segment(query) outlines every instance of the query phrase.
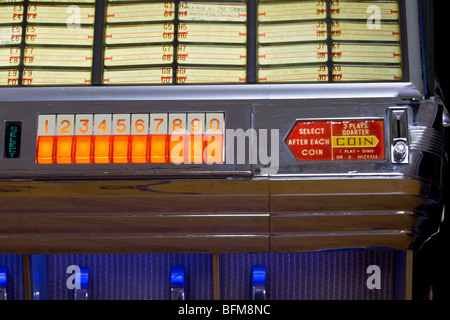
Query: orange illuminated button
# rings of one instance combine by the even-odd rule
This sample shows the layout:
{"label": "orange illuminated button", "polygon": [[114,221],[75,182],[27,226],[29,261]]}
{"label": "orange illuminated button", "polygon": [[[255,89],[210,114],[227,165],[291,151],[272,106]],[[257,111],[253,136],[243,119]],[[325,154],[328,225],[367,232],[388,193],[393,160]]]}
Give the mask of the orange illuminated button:
{"label": "orange illuminated button", "polygon": [[53,163],[53,159],[55,143],[56,127],[56,115],[38,115],[38,130],[37,134],[38,136],[37,140],[36,161],[39,164],[49,164]]}
{"label": "orange illuminated button", "polygon": [[150,162],[153,163],[164,163],[168,162],[168,150],[167,152],[168,142],[167,144],[168,136],[166,135],[151,135],[150,138]]}
{"label": "orange illuminated button", "polygon": [[55,157],[56,161],[55,162],[59,164],[68,164],[72,163],[72,159],[73,143],[74,137],[72,136],[57,136],[56,139],[56,152]]}
{"label": "orange illuminated button", "polygon": [[149,136],[149,114],[133,114],[131,117],[131,150],[130,159],[131,163],[146,163],[148,159],[148,154],[149,146],[148,148]]}
{"label": "orange illuminated button", "polygon": [[168,162],[168,114],[150,114],[149,125],[150,140],[149,161],[151,163],[164,163]]}
{"label": "orange illuminated button", "polygon": [[187,115],[182,113],[178,114],[169,114],[169,162],[179,164],[186,162],[185,155],[185,151],[187,151],[186,145],[188,140],[187,137],[186,123],[187,121]]}
{"label": "orange illuminated button", "polygon": [[94,114],[94,142],[93,146],[94,150],[93,153],[93,157],[94,163],[110,163],[111,159],[111,134],[112,114]]}
{"label": "orange illuminated button", "polygon": [[74,127],[75,117],[76,116],[72,115],[61,114],[56,116],[56,143],[55,162],[59,164],[67,164],[72,163],[73,142],[74,138]]}
{"label": "orange illuminated button", "polygon": [[206,125],[205,140],[204,161],[211,164],[214,163],[224,163],[224,138],[225,128],[224,113],[207,113],[206,116]]}
{"label": "orange illuminated button", "polygon": [[112,149],[112,163],[128,163],[129,152],[130,146],[130,120],[131,114],[113,114]]}
{"label": "orange illuminated button", "polygon": [[112,140],[112,162],[115,163],[128,163],[128,156],[130,144],[130,136],[113,135]]}
{"label": "orange illuminated button", "polygon": [[110,163],[110,156],[111,140],[111,136],[94,136],[94,141],[93,145],[94,149],[93,160],[94,158],[94,163]]}
{"label": "orange illuminated button", "polygon": [[75,143],[74,152],[74,157],[73,162],[79,164],[92,162],[92,150],[93,140],[92,136],[93,132],[93,114],[77,114],[75,118],[75,138],[74,145]]}
{"label": "orange illuminated button", "polygon": [[137,135],[139,136],[131,136],[131,155],[130,157],[131,163],[146,163],[148,158],[147,156],[148,152],[149,135],[143,136]]}
{"label": "orange illuminated button", "polygon": [[74,163],[82,164],[83,163],[91,163],[92,159],[91,153],[92,149],[93,142],[92,141],[92,136],[75,136],[75,142],[74,159]]}
{"label": "orange illuminated button", "polygon": [[203,162],[204,136],[203,138],[205,123],[205,114],[201,113],[197,114],[193,113],[187,115],[187,124],[189,137],[188,142],[188,148],[187,163],[193,163],[200,164]]}
{"label": "orange illuminated button", "polygon": [[42,137],[38,137],[37,146],[37,155],[36,160],[38,164],[52,164],[53,162],[54,140],[55,137],[51,136],[40,136]]}

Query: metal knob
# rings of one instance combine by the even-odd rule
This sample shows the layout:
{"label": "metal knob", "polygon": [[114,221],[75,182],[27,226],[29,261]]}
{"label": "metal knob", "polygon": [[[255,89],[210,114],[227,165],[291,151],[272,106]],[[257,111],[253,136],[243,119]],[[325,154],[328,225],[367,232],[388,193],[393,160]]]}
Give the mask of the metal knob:
{"label": "metal knob", "polygon": [[404,160],[406,156],[408,151],[408,147],[406,143],[403,141],[399,141],[395,143],[393,150],[393,155],[395,160],[399,162]]}

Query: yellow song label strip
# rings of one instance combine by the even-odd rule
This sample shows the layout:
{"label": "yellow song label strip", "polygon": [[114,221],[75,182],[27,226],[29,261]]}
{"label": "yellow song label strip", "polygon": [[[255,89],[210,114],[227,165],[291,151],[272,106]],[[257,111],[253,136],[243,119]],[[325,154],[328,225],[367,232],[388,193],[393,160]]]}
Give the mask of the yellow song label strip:
{"label": "yellow song label strip", "polygon": [[325,65],[318,65],[316,66],[297,67],[269,68],[262,68],[258,70],[258,83],[284,83],[317,82],[328,82],[328,67]]}
{"label": "yellow song label strip", "polygon": [[21,49],[17,47],[9,47],[1,48],[0,46],[0,67],[5,67],[18,66],[20,63]]}
{"label": "yellow song label strip", "polygon": [[19,85],[19,71],[15,69],[4,70],[0,69],[0,86],[14,86]]}
{"label": "yellow song label strip", "polygon": [[240,4],[224,3],[217,2],[211,3],[189,2],[183,1],[179,3],[179,10],[178,15],[180,20],[185,21],[207,21],[230,22],[245,22],[247,19],[247,7],[245,3]]}
{"label": "yellow song label strip", "polygon": [[309,63],[319,63],[326,62],[328,58],[328,53],[326,43],[315,43],[317,44],[295,45],[289,45],[260,47],[258,51],[258,61],[260,65],[288,64]]}
{"label": "yellow song label strip", "polygon": [[23,5],[12,5],[10,6],[2,6],[0,9],[0,24],[6,24],[19,23],[23,21],[24,8]]}
{"label": "yellow song label strip", "polygon": [[105,70],[104,73],[103,84],[108,85],[116,85],[151,84],[172,84],[173,80],[173,71],[171,67],[164,67],[162,68],[136,69],[122,70]]}
{"label": "yellow song label strip", "polygon": [[381,23],[378,28],[371,28],[367,23],[341,22],[336,21],[332,23],[331,31],[332,39],[336,40],[373,41],[400,41],[400,29],[399,24],[395,23]]}
{"label": "yellow song label strip", "polygon": [[397,2],[366,1],[363,2],[359,1],[331,1],[331,17],[338,19],[360,19],[365,20],[373,18],[380,20],[399,20],[399,7]]}
{"label": "yellow song label strip", "polygon": [[247,40],[247,30],[245,25],[227,24],[189,23],[180,23],[178,27],[178,40],[182,42],[192,42],[215,43],[224,43],[245,44]]}
{"label": "yellow song label strip", "polygon": [[332,58],[334,62],[352,62],[375,63],[401,63],[401,49],[399,45],[385,45],[375,44],[371,45],[361,44],[353,44],[333,43],[332,48]]}
{"label": "yellow song label strip", "polygon": [[279,24],[264,24],[259,26],[258,31],[258,41],[263,44],[268,43],[300,42],[309,41],[326,40],[327,36],[327,24],[323,21],[317,21],[319,22],[305,23]]}
{"label": "yellow song label strip", "polygon": [[333,65],[333,81],[338,82],[342,81],[344,82],[385,81],[398,81],[402,80],[402,71],[401,67],[382,67],[360,66]]}
{"label": "yellow song label strip", "polygon": [[214,65],[246,65],[247,57],[246,47],[230,46],[186,45],[178,45],[177,56],[178,63],[185,64]]}
{"label": "yellow song label strip", "polygon": [[[75,3],[73,4],[80,3],[95,3],[95,0],[45,0],[45,2],[50,2],[59,3],[63,2],[64,3]],[[43,2],[43,0],[29,0],[29,2]]]}
{"label": "yellow song label strip", "polygon": [[298,1],[296,2],[270,3],[263,3],[258,5],[258,20],[261,22],[289,21],[296,20],[301,20],[324,19],[327,17],[327,10],[325,1]]}
{"label": "yellow song label strip", "polygon": [[27,47],[24,51],[24,64],[27,66],[46,66],[69,67],[92,67],[92,58],[93,54],[91,49],[76,49],[54,48]]}
{"label": "yellow song label strip", "polygon": [[160,2],[158,3],[136,4],[127,4],[109,5],[107,8],[106,19],[107,23],[137,22],[160,21],[170,21],[175,19],[175,6],[174,2]]}
{"label": "yellow song label strip", "polygon": [[140,25],[134,26],[120,26],[115,27],[113,26],[109,26],[106,28],[105,41],[106,44],[128,44],[145,43],[166,42],[170,42],[174,40],[174,25],[171,23],[165,23],[163,24]]}
{"label": "yellow song label strip", "polygon": [[[25,1],[23,0],[0,0],[0,3],[19,3]],[[34,0],[32,1],[36,1],[38,0]]]}
{"label": "yellow song label strip", "polygon": [[177,80],[176,78],[178,84],[200,84],[223,83],[246,83],[246,69],[236,69],[214,68],[201,68],[179,67],[177,70]]}
{"label": "yellow song label strip", "polygon": [[147,65],[164,64],[171,64],[173,61],[174,50],[172,45],[158,45],[154,46],[135,47],[123,48],[105,48],[105,56],[104,63],[106,67],[115,66]]}
{"label": "yellow song label strip", "polygon": [[4,27],[0,26],[0,45],[11,45],[20,44],[22,41],[22,27],[20,26],[6,26]]}
{"label": "yellow song label strip", "polygon": [[94,28],[92,27],[71,28],[63,27],[32,26],[28,26],[26,29],[26,36],[25,43],[32,45],[42,44],[63,45],[83,45],[90,46],[93,44],[94,32]]}
{"label": "yellow song label strip", "polygon": [[91,71],[55,70],[37,70],[25,69],[23,72],[23,77],[22,84],[25,86],[33,86],[46,85],[50,86],[69,85],[91,85]]}
{"label": "yellow song label strip", "polygon": [[44,5],[40,5],[31,4],[28,6],[27,19],[28,23],[48,23],[73,25],[86,24],[93,24],[95,19],[95,9],[93,6],[89,7],[83,6],[66,6]]}

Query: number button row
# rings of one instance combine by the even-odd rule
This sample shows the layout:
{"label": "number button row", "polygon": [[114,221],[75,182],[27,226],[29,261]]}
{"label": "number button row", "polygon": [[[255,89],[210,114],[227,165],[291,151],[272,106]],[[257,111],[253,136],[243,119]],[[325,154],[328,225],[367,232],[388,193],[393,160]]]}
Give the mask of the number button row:
{"label": "number button row", "polygon": [[87,163],[217,163],[223,162],[223,147],[225,122],[223,113],[154,113],[150,114],[59,114],[39,115],[38,119],[36,163],[40,164]]}

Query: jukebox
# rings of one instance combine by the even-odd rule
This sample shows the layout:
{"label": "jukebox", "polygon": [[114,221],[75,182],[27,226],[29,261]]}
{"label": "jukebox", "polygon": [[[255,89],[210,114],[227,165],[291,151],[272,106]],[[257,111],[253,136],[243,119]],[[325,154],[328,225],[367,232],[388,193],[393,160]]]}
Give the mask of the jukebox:
{"label": "jukebox", "polygon": [[133,0],[0,0],[0,277],[0,299],[50,299],[271,300],[284,299],[411,299],[413,254],[439,230],[444,204],[445,139],[443,129],[449,118],[434,78],[431,1],[409,0],[230,0],[224,1],[192,0],[183,1]]}

